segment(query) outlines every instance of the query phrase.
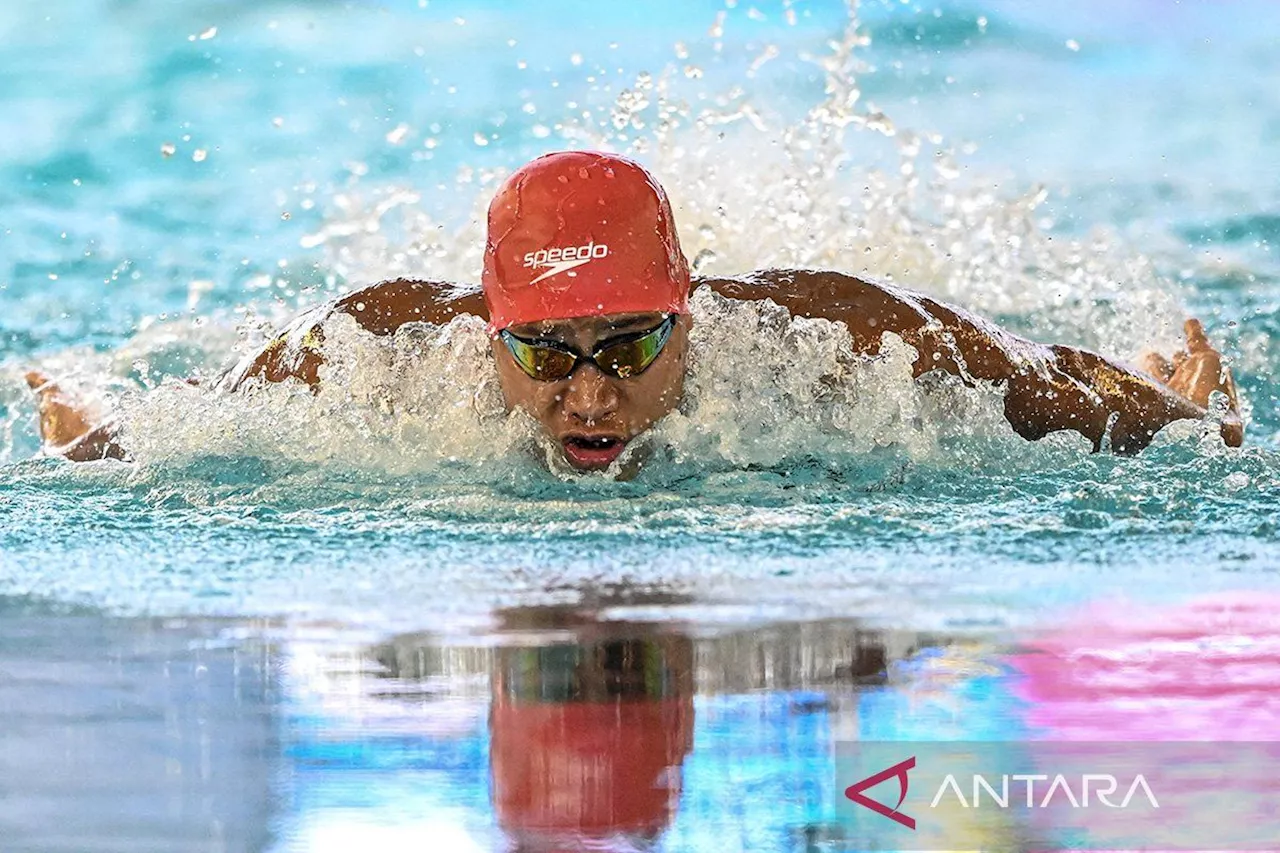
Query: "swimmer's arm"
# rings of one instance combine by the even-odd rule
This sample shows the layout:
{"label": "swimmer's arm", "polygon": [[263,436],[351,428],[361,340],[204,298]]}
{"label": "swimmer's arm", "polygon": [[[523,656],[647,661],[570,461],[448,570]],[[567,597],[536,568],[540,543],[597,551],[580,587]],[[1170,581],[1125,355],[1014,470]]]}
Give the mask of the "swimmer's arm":
{"label": "swimmer's arm", "polygon": [[336,314],[346,314],[354,318],[361,327],[376,335],[390,335],[409,322],[445,324],[461,313],[487,318],[487,311],[482,296],[448,283],[400,279],[380,283],[362,289],[340,299],[302,314],[258,352],[244,359],[222,378],[220,386],[233,392],[250,380],[260,378],[273,383],[294,379],[305,382],[314,392],[320,385],[319,369],[323,364],[324,322]]}
{"label": "swimmer's arm", "polygon": [[[257,352],[245,358],[220,379],[219,386],[233,392],[253,378],[275,383],[291,379],[301,380],[314,391],[320,386],[319,367],[325,363],[322,351],[324,321],[337,313],[351,314],[364,329],[378,335],[391,334],[408,322],[446,323],[462,312],[488,317],[481,295],[461,292],[459,288],[445,283],[397,280],[370,286],[332,303],[307,311],[294,320],[282,333]],[[43,452],[77,462],[105,459],[129,459],[128,451],[118,442],[119,427],[113,419],[95,420],[86,406],[66,395],[58,385],[39,372],[30,372],[26,379],[38,398]]]}
{"label": "swimmer's arm", "polygon": [[1177,420],[1200,420],[1206,417],[1211,394],[1218,390],[1227,396],[1228,408],[1219,432],[1229,447],[1243,444],[1243,428],[1234,381],[1215,350],[1211,347],[1197,320],[1186,322],[1187,346],[1178,369],[1156,377],[1087,350],[1063,345],[1041,345],[1019,337],[969,313],[918,294],[898,290],[898,295],[919,304],[934,320],[923,327],[903,330],[904,339],[921,351],[914,368],[917,376],[929,369],[930,362],[962,377],[966,374],[948,362],[947,354],[959,353],[957,360],[974,378],[1005,383],[1005,417],[1017,432],[1032,441],[1058,430],[1072,430],[1083,434],[1099,449],[1107,437],[1114,453],[1135,453],[1146,447],[1160,430]]}
{"label": "swimmer's arm", "polygon": [[877,354],[884,331],[899,335],[919,352],[912,370],[917,377],[937,368],[966,379],[1005,383],[1005,417],[1018,434],[1033,441],[1059,429],[1079,432],[1100,448],[1110,423],[1111,447],[1118,452],[1135,452],[1146,446],[1157,431],[1175,420],[1204,418],[1209,394],[1216,389],[1228,393],[1232,409],[1221,430],[1226,443],[1237,447],[1244,438],[1230,376],[1216,359],[1217,355],[1201,336],[1202,347],[1188,337],[1191,359],[1201,359],[1199,381],[1179,384],[1174,376],[1166,384],[1087,351],[1063,346],[1046,346],[1027,341],[981,319],[918,294],[834,272],[797,270],[768,270],[733,279],[702,280],[719,294],[738,299],[771,299],[795,315],[843,321],[851,331],[855,352]]}

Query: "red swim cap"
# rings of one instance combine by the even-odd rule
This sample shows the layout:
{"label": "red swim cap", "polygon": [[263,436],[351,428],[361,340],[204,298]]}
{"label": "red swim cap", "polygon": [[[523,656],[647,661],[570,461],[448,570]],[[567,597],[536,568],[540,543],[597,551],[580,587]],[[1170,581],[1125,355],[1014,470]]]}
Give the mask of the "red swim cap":
{"label": "red swim cap", "polygon": [[488,209],[488,231],[482,285],[493,331],[515,324],[548,320],[640,312],[688,313],[689,267],[680,247],[669,202],[663,189],[641,165],[620,156],[595,152],[558,152],[539,157],[514,173],[501,187]]}

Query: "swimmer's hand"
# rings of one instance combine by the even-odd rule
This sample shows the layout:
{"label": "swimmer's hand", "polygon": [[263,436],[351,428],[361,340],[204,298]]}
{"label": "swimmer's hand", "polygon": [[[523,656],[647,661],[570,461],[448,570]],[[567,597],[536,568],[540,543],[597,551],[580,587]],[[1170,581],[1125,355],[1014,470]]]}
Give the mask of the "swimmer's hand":
{"label": "swimmer's hand", "polygon": [[1177,394],[1204,408],[1209,408],[1211,395],[1216,391],[1222,392],[1228,399],[1228,410],[1221,427],[1221,435],[1228,446],[1237,447],[1243,443],[1244,427],[1239,412],[1238,395],[1232,374],[1206,335],[1200,320],[1193,318],[1187,320],[1184,326],[1187,342],[1184,348],[1173,355],[1171,359],[1154,352],[1144,353],[1138,365]]}
{"label": "swimmer's hand", "polygon": [[57,383],[38,371],[30,371],[25,376],[28,385],[37,396],[40,432],[44,453],[53,456],[62,456],[72,461],[89,461],[106,458],[125,459],[125,452],[114,439],[115,427],[109,422],[94,424],[89,408],[70,397]]}

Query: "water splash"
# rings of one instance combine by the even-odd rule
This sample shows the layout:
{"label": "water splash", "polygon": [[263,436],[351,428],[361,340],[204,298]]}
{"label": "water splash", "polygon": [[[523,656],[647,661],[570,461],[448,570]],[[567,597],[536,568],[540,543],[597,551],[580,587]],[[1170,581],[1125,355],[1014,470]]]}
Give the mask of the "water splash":
{"label": "water splash", "polygon": [[[404,475],[435,473],[461,464],[476,469],[513,456],[555,458],[540,447],[536,426],[520,412],[505,413],[483,321],[465,315],[440,328],[415,323],[386,338],[367,335],[349,317],[339,316],[327,325],[326,342],[329,364],[322,368],[318,394],[296,384],[265,384],[234,395],[177,382],[121,399],[125,442],[141,465],[182,465],[203,457],[260,457],[307,465],[332,465]],[[987,435],[1006,459],[1009,445],[1023,444],[1004,426],[1000,395],[991,389],[972,389],[949,377],[918,384],[911,377],[915,351],[893,336],[876,359],[855,355],[847,330],[826,320],[793,318],[773,304],[740,303],[700,290],[691,302],[695,320],[685,400],[642,446],[675,467],[706,471],[781,464],[816,457],[835,467],[854,465],[866,453],[889,447],[904,460],[937,457],[953,442]]]}
{"label": "water splash", "polygon": [[[850,1],[846,26],[825,52],[792,57],[819,69],[824,93],[797,120],[793,109],[691,69],[727,64],[716,43],[703,58],[682,44],[671,62],[655,73],[641,72],[616,97],[597,90],[581,105],[566,104],[560,116],[538,115],[560,137],[555,145],[617,150],[645,160],[671,192],[685,250],[700,274],[724,274],[771,266],[829,267],[909,284],[1045,337],[1128,356],[1151,344],[1169,350],[1182,317],[1176,286],[1158,277],[1150,261],[1116,247],[1105,235],[1078,242],[1055,237],[1040,211],[1048,193],[1040,187],[1014,199],[962,178],[961,155],[937,133],[907,130],[863,98],[861,80],[873,71],[863,57],[870,41]],[[328,331],[329,366],[319,395],[285,384],[234,397],[161,379],[203,367],[209,374],[232,353],[252,350],[293,305],[265,299],[246,306],[234,348],[226,324],[205,330],[194,342],[163,322],[109,356],[64,352],[57,375],[108,377],[106,405],[124,409],[125,439],[144,466],[211,456],[280,456],[290,461],[411,474],[537,452],[535,431],[521,415],[504,415],[480,324],[462,319],[440,330],[409,326],[391,339],[373,339],[339,317]],[[1082,452],[1085,442],[1064,434],[1028,450],[999,416],[998,395],[942,378],[921,385],[910,378],[911,349],[891,339],[879,359],[853,359],[846,334],[836,324],[788,318],[764,306],[736,306],[699,294],[688,400],[652,437],[673,466],[768,466],[817,455],[837,468],[879,447],[907,458],[1035,459],[1061,451]],[[368,166],[354,163],[349,185],[331,197],[325,223],[301,242],[324,253],[324,282],[301,301],[316,300],[348,283],[406,276],[476,282],[482,262],[484,207],[510,166],[459,168],[443,216],[414,188],[368,186]],[[742,59],[745,72],[789,58],[779,44]],[[30,430],[10,422],[11,448],[30,444]]]}
{"label": "water splash", "polygon": [[[1158,275],[1150,260],[1121,248],[1104,232],[1076,241],[1052,234],[1052,223],[1041,211],[1049,193],[1039,186],[1013,198],[962,176],[962,156],[938,133],[903,129],[863,97],[859,79],[873,71],[863,57],[872,37],[860,26],[857,0],[850,0],[846,26],[824,54],[795,57],[820,69],[825,95],[796,121],[792,104],[765,102],[737,84],[720,91],[709,78],[686,74],[687,59],[677,58],[656,73],[642,72],[611,101],[567,112],[557,124],[560,147],[600,148],[638,157],[656,173],[671,195],[685,251],[702,274],[731,274],[761,268],[788,266],[832,268],[916,287],[984,314],[999,316],[1028,332],[1129,357],[1149,346],[1172,349],[1183,318],[1180,287]],[[403,189],[354,190],[337,197],[329,223],[310,242],[325,247],[329,264],[347,280],[368,281],[394,274],[477,281],[485,204],[507,170],[463,167],[455,180],[461,196],[472,195],[469,219],[459,228],[448,229]],[[765,51],[776,58],[784,48],[770,44]]]}

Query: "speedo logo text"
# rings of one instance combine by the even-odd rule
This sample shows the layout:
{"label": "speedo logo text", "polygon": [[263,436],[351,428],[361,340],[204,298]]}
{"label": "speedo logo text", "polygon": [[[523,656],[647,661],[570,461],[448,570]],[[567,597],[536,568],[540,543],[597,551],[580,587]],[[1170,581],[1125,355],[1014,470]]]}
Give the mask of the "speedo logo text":
{"label": "speedo logo text", "polygon": [[525,268],[537,270],[546,267],[546,271],[530,282],[532,284],[583,265],[593,260],[609,256],[609,247],[605,244],[589,243],[574,247],[558,247],[539,250],[525,254],[523,258]]}

